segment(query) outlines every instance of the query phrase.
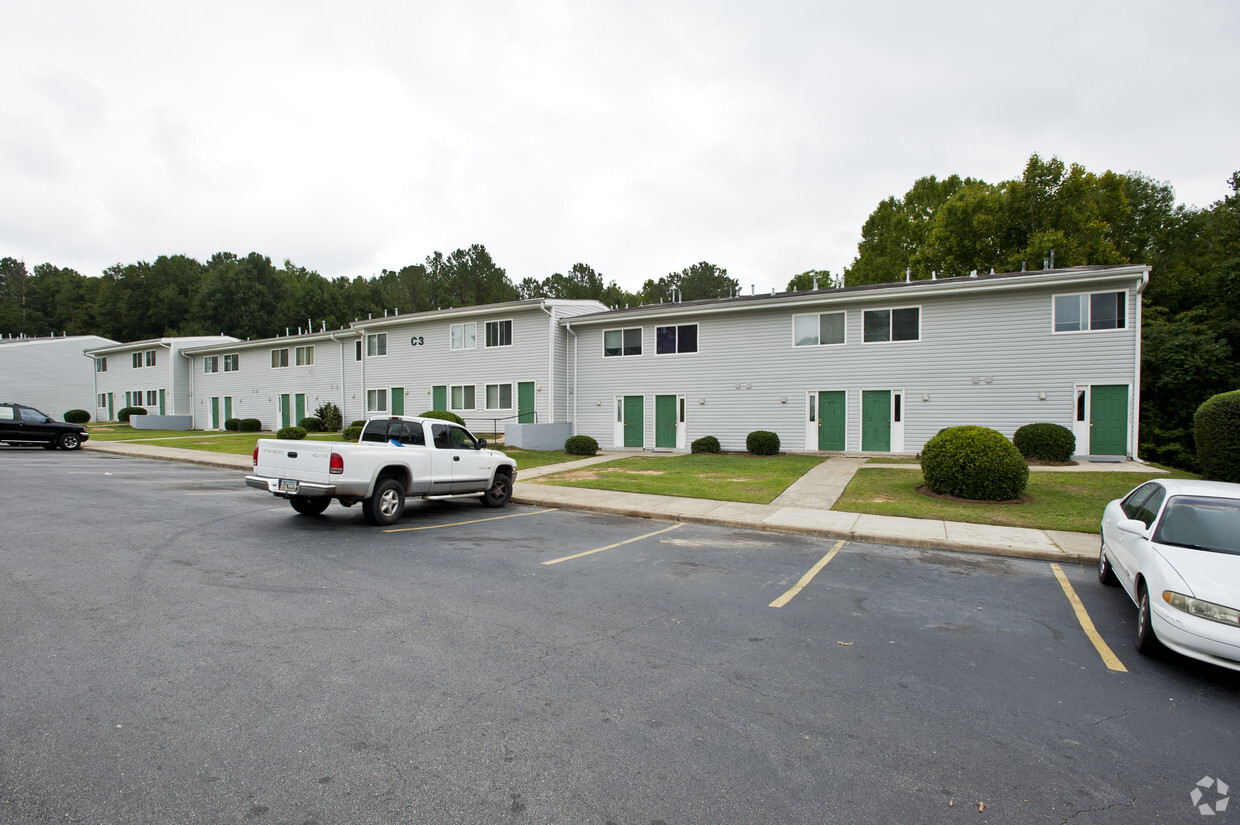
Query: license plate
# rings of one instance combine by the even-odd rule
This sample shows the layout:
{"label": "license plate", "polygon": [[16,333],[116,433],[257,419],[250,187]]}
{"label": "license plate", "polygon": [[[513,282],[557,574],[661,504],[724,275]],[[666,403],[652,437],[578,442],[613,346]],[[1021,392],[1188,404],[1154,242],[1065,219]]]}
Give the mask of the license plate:
{"label": "license plate", "polygon": [[296,493],[298,486],[298,482],[295,480],[282,480],[279,481],[279,491],[287,493]]}

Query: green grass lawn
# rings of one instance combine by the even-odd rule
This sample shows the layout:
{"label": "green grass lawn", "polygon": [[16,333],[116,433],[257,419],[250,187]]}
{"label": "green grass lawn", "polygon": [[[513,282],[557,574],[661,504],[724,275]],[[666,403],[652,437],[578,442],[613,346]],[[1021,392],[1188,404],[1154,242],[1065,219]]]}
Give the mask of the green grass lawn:
{"label": "green grass lawn", "polygon": [[[920,471],[899,469],[863,468],[856,475],[833,509],[849,512],[1043,529],[1097,532],[1104,506],[1152,477],[1147,473],[1079,472],[1032,472],[1025,492],[1030,501],[1017,504],[958,502],[928,497],[915,491],[924,482]],[[1176,477],[1193,477],[1183,473],[1172,473]]]}
{"label": "green grass lawn", "polygon": [[138,430],[127,424],[108,423],[97,425],[88,425],[88,432],[90,440],[101,441],[120,441],[143,440],[168,437],[187,437],[195,435],[213,436],[213,433],[178,430]]}
{"label": "green grass lawn", "polygon": [[557,451],[551,450],[528,450],[512,447],[505,448],[501,445],[494,447],[502,451],[517,462],[519,480],[521,470],[534,468],[571,461],[578,460],[581,456],[570,455],[561,450]]}
{"label": "green grass lawn", "polygon": [[768,503],[811,468],[824,461],[822,457],[792,455],[765,457],[754,456],[692,454],[672,456],[647,456],[626,458],[541,478],[537,482],[564,486],[753,503]]}
{"label": "green grass lawn", "polygon": [[[227,454],[248,455],[252,454],[258,440],[264,438],[275,438],[273,433],[231,433],[220,435],[208,433],[187,436],[181,431],[175,434],[184,437],[170,438],[163,436],[156,436],[157,440],[145,439],[125,439],[134,443],[146,443],[161,446],[182,449],[188,449]],[[340,433],[314,433],[308,435],[306,440],[342,442]]]}

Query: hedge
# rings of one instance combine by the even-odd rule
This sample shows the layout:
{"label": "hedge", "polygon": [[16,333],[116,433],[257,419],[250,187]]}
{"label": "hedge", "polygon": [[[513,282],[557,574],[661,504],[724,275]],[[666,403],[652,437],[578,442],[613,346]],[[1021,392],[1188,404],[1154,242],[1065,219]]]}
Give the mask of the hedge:
{"label": "hedge", "polygon": [[348,442],[357,442],[359,439],[364,425],[360,425],[356,423],[342,430],[342,440]]}
{"label": "hedge", "polygon": [[323,423],[318,417],[306,417],[298,421],[297,426],[309,432],[321,432],[323,429]]}
{"label": "hedge", "polygon": [[746,437],[746,448],[751,454],[764,456],[777,455],[780,449],[780,441],[777,433],[766,431],[753,431]]}
{"label": "hedge", "polygon": [[1064,462],[1070,461],[1076,446],[1076,438],[1072,431],[1060,425],[1051,423],[1036,423],[1022,426],[1015,433],[1012,440],[1016,447],[1024,457],[1047,461]]}
{"label": "hedge", "polygon": [[243,419],[240,419],[238,427],[239,431],[244,432],[258,432],[262,430],[262,423],[260,419],[254,418],[247,418]]}
{"label": "hedge", "polygon": [[571,455],[594,456],[598,451],[598,443],[594,438],[584,435],[576,435],[568,438],[565,443],[564,448],[565,452]]}
{"label": "hedge", "polygon": [[276,434],[276,438],[298,440],[306,438],[307,430],[300,426],[280,428]]}
{"label": "hedge", "polygon": [[91,419],[91,415],[85,410],[77,409],[73,409],[65,412],[63,416],[63,420],[68,423],[79,424],[87,424]]}
{"label": "hedge", "polygon": [[118,411],[117,416],[118,422],[127,423],[132,415],[147,415],[147,410],[142,407],[125,407]]}
{"label": "hedge", "polygon": [[712,435],[708,435],[695,440],[691,444],[691,453],[718,453],[722,450],[719,440]]}
{"label": "hedge", "polygon": [[437,410],[431,410],[422,413],[420,417],[449,421],[453,422],[461,426],[465,426],[465,421],[459,416],[449,411]]}
{"label": "hedge", "polygon": [[230,418],[225,420],[224,425],[224,429],[227,431],[231,431],[235,432],[239,430],[241,418]]}
{"label": "hedge", "polygon": [[1194,417],[1194,439],[1203,477],[1207,479],[1236,483],[1240,483],[1240,390],[1213,395],[1199,406]]}
{"label": "hedge", "polygon": [[1030,471],[1026,461],[1014,444],[996,430],[978,426],[958,426],[942,430],[928,441],[923,448],[921,461],[923,474],[927,487],[935,493],[976,500],[1001,501],[1017,498],[1025,491]]}

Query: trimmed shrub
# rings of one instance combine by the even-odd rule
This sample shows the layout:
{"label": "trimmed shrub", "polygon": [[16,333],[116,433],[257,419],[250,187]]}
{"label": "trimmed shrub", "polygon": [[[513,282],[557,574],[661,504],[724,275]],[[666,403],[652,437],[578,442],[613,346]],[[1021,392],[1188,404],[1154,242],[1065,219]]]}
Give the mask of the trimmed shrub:
{"label": "trimmed shrub", "polygon": [[1194,438],[1203,476],[1207,479],[1236,483],[1240,483],[1240,390],[1213,395],[1199,406],[1194,417]]}
{"label": "trimmed shrub", "polygon": [[342,413],[339,407],[330,401],[322,404],[317,407],[314,412],[314,417],[320,420],[320,431],[325,432],[335,432],[341,430],[342,420]]}
{"label": "trimmed shrub", "polygon": [[598,451],[598,443],[594,438],[584,435],[575,435],[567,439],[564,446],[565,452],[571,455],[594,456]]}
{"label": "trimmed shrub", "polygon": [[316,417],[307,417],[302,419],[298,422],[297,426],[304,429],[308,432],[321,432],[323,429],[322,421]]}
{"label": "trimmed shrub", "polygon": [[746,437],[746,450],[752,454],[764,456],[777,455],[780,449],[780,441],[777,433],[766,431],[753,431]]}
{"label": "trimmed shrub", "polygon": [[131,416],[134,415],[147,415],[147,410],[142,407],[124,407],[117,414],[117,421],[123,423],[128,423]]}
{"label": "trimmed shrub", "polygon": [[348,442],[357,442],[359,439],[364,425],[353,424],[342,431],[342,440]]}
{"label": "trimmed shrub", "polygon": [[437,410],[430,410],[422,413],[420,417],[442,420],[453,422],[461,426],[465,426],[465,421],[459,416],[449,411]]}
{"label": "trimmed shrub", "polygon": [[1074,433],[1063,426],[1051,423],[1035,423],[1022,426],[1015,433],[1012,440],[1014,444],[1024,457],[1046,461],[1065,462],[1070,461],[1075,451],[1076,442]]}
{"label": "trimmed shrub", "polygon": [[720,443],[716,437],[709,435],[695,440],[691,444],[691,452],[696,454],[699,453],[711,453],[709,454],[719,453],[721,449]]}
{"label": "trimmed shrub", "polygon": [[277,438],[282,439],[292,439],[297,440],[306,438],[307,430],[300,426],[280,428],[276,434]]}
{"label": "trimmed shrub", "polygon": [[353,420],[350,425],[352,427],[360,427],[358,428],[364,427],[366,423],[366,419],[362,419],[358,420]]}
{"label": "trimmed shrub", "polygon": [[240,419],[238,427],[240,432],[258,432],[262,430],[262,423],[260,419],[254,418],[246,418],[244,419]]}
{"label": "trimmed shrub", "polygon": [[224,430],[234,432],[239,431],[241,418],[230,418],[225,420],[224,425]]}
{"label": "trimmed shrub", "polygon": [[74,409],[65,412],[63,416],[63,420],[68,423],[79,424],[85,424],[91,420],[90,414],[86,410]]}
{"label": "trimmed shrub", "polygon": [[921,456],[922,471],[927,487],[935,493],[976,500],[1003,501],[1019,497],[1026,487],[1030,470],[1024,458],[1014,444],[996,430],[978,426],[959,426],[942,430],[925,443]]}

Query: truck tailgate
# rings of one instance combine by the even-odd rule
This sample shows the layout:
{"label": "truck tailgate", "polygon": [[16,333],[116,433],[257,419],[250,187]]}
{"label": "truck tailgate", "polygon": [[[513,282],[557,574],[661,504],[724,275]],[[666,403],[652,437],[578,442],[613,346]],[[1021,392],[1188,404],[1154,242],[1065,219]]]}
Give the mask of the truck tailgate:
{"label": "truck tailgate", "polygon": [[258,459],[254,473],[261,476],[321,484],[330,483],[330,458],[332,450],[331,444],[326,442],[270,439],[259,439],[258,444]]}

